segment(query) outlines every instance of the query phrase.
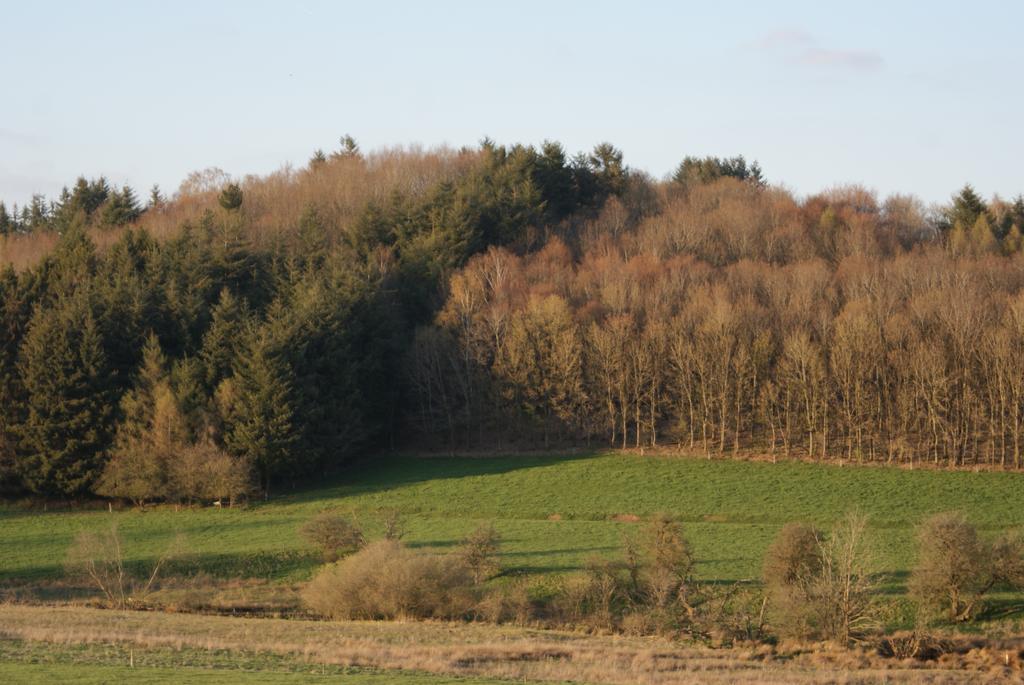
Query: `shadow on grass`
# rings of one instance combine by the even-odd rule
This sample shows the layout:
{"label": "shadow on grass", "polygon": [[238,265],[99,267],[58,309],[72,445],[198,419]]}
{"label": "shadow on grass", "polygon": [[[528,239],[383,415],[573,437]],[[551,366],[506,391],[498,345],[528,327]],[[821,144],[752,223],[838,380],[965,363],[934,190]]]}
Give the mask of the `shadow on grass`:
{"label": "shadow on grass", "polygon": [[[203,574],[219,579],[263,579],[277,581],[295,575],[310,573],[324,563],[321,555],[314,551],[292,550],[276,552],[258,552],[235,554],[187,554],[167,562],[161,572],[162,576],[190,577]],[[67,571],[62,565],[54,564],[21,569],[17,574],[0,574],[0,587],[13,587],[33,582],[59,580],[68,576]],[[148,558],[126,560],[124,564],[125,572],[136,578],[148,577],[159,558]]]}
{"label": "shadow on grass", "polygon": [[[306,488],[298,486],[291,492],[283,492],[272,498],[268,502],[308,503],[330,497],[364,495],[424,482],[483,476],[494,476],[521,470],[548,466],[565,462],[592,459],[602,455],[602,450],[589,450],[566,453],[469,457],[381,455],[363,460],[341,472]],[[254,502],[254,507],[263,504]]]}

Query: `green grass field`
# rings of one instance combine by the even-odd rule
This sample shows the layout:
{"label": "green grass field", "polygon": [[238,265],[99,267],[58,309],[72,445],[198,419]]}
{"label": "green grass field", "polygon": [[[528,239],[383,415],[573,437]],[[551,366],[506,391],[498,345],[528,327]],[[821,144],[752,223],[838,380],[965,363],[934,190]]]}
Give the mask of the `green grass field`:
{"label": "green grass field", "polygon": [[0,584],[60,578],[65,552],[77,530],[107,526],[112,515],[119,524],[130,559],[143,560],[157,556],[176,533],[184,533],[195,567],[217,577],[267,578],[290,583],[308,578],[320,560],[296,532],[303,522],[325,508],[356,516],[371,538],[381,530],[381,509],[398,508],[407,529],[406,543],[440,550],[449,549],[481,522],[492,521],[503,537],[503,562],[508,570],[546,575],[580,568],[590,556],[617,556],[623,534],[639,525],[628,520],[665,510],[683,520],[699,561],[699,574],[706,579],[729,581],[757,578],[764,550],[780,526],[794,519],[827,525],[853,509],[869,514],[878,570],[891,573],[898,586],[913,562],[914,525],[930,513],[959,508],[986,531],[1024,526],[1024,473],[952,472],[821,465],[793,462],[768,463],[602,453],[564,457],[422,458],[386,457],[358,468],[334,484],[233,509],[175,510],[165,507],[146,510],[58,512],[25,511],[9,505],[0,510]]}

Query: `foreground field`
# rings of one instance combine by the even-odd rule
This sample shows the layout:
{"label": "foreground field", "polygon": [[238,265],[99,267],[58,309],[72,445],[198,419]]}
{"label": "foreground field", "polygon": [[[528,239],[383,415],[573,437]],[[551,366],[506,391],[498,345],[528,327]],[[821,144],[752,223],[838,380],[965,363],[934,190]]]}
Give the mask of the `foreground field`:
{"label": "foreground field", "polygon": [[78,530],[108,526],[112,517],[120,526],[130,561],[156,557],[176,533],[184,534],[191,555],[190,568],[218,578],[253,578],[285,583],[305,580],[321,561],[296,532],[303,522],[323,509],[354,515],[372,537],[380,532],[381,511],[392,507],[401,513],[410,545],[446,550],[482,521],[492,521],[504,537],[503,564],[512,572],[547,574],[579,569],[590,556],[617,556],[623,534],[648,515],[665,510],[681,518],[695,547],[699,574],[706,579],[733,581],[758,578],[763,551],[780,526],[793,519],[827,525],[853,509],[869,514],[878,570],[889,573],[898,587],[913,562],[913,527],[924,515],[959,508],[985,531],[1024,526],[1024,508],[1019,503],[1024,473],[960,472],[829,466],[793,462],[776,464],[608,453],[565,457],[423,458],[384,457],[351,472],[338,484],[233,509],[151,510],[33,512],[9,506],[0,509],[0,583],[11,585],[60,578],[66,549]]}
{"label": "foreground field", "polygon": [[92,609],[0,605],[0,677],[5,682],[183,682],[321,682],[326,680],[363,685],[394,683],[401,685],[496,685],[501,682],[555,682],[666,685],[689,685],[695,683],[943,683],[1002,682],[1020,675],[1019,644],[1006,645],[1001,649],[966,649],[935,662],[885,660],[869,651],[850,652],[819,649],[772,650],[766,647],[725,650],[685,647],[654,638],[605,637],[472,624],[332,622],[235,618],[147,612],[118,612]]}
{"label": "foreground field", "polygon": [[421,672],[377,671],[324,664],[313,664],[297,655],[254,654],[241,651],[210,650],[198,648],[177,648],[143,647],[132,642],[63,644],[0,638],[0,682],[25,684],[68,683],[91,685],[130,681],[134,683],[197,683],[216,684],[243,683],[305,683],[340,682],[351,685],[500,685],[506,680],[457,677]]}
{"label": "foreground field", "polygon": [[[994,681],[1018,676],[1023,645],[1013,636],[1020,635],[1021,595],[1001,595],[992,621],[977,627],[989,636],[926,663],[880,658],[875,644],[850,652],[786,645],[714,650],[651,638],[606,637],[478,624],[412,623],[348,623],[157,612],[113,612],[74,606],[39,606],[38,601],[84,598],[62,579],[65,551],[77,531],[119,524],[129,562],[153,560],[177,533],[185,535],[187,553],[153,603],[158,606],[205,610],[293,614],[299,607],[297,589],[322,562],[296,532],[307,519],[327,508],[356,518],[372,538],[380,534],[384,511],[397,509],[406,528],[408,545],[448,551],[481,522],[492,522],[503,535],[502,562],[508,574],[523,573],[542,579],[581,568],[591,556],[618,557],[622,538],[657,511],[680,517],[695,548],[699,576],[714,583],[756,580],[765,548],[782,524],[798,519],[826,526],[853,510],[868,513],[875,570],[884,573],[889,593],[902,594],[914,556],[914,525],[927,514],[962,509],[987,534],[1024,525],[1024,509],[1018,502],[1024,475],[828,466],[794,462],[778,464],[606,453],[569,456],[469,458],[384,457],[351,472],[337,484],[231,509],[40,511],[9,505],[0,510],[0,592],[9,599],[38,604],[0,604],[0,682],[151,682],[318,682],[328,678],[357,685],[383,683],[422,685],[445,683],[551,682],[679,684],[729,682],[896,682],[947,683]],[[913,608],[898,600],[889,627],[909,627]]]}

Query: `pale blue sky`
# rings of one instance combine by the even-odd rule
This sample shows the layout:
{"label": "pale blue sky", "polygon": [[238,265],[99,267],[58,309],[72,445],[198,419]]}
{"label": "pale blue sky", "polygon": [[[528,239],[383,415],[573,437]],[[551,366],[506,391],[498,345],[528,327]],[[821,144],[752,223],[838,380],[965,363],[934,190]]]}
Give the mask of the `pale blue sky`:
{"label": "pale blue sky", "polygon": [[287,162],[303,165],[316,147],[333,148],[340,134],[352,133],[365,149],[400,143],[465,145],[489,136],[501,143],[560,140],[571,153],[608,140],[623,150],[630,165],[663,177],[687,154],[740,155],[760,160],[769,178],[804,195],[842,182],[859,182],[884,193],[913,192],[927,201],[944,201],[967,180],[985,195],[1024,193],[1024,88],[1024,3],[1017,0],[960,2],[622,2],[320,2],[114,1],[62,2],[0,0],[0,200],[22,203],[35,191],[53,195],[80,174],[131,183],[142,193],[155,182],[172,191],[189,171],[217,165],[232,174],[265,173]]}

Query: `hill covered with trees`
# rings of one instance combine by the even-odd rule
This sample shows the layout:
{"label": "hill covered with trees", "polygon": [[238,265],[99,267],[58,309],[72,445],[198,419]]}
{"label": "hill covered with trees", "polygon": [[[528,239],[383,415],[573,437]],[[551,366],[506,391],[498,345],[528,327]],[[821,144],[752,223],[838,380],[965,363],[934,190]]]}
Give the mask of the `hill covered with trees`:
{"label": "hill covered with trees", "polygon": [[715,452],[755,450],[821,458],[1020,466],[1024,424],[1024,283],[1021,252],[1024,200],[986,202],[967,186],[939,212],[908,196],[878,197],[855,186],[803,198],[767,184],[760,167],[738,158],[685,158],[672,178],[660,182],[625,166],[620,152],[606,144],[571,158],[557,145],[503,147],[486,140],[478,149],[362,153],[348,136],[335,154],[316,153],[304,168],[235,180],[216,170],[195,173],[168,199],[155,187],[145,207],[131,188],[113,189],[103,180],[81,179],[52,203],[38,196],[25,208],[0,208],[0,258],[11,264],[0,275],[0,475],[6,488],[53,496],[107,495],[132,499],[215,499],[243,493],[252,477],[267,492],[336,468],[355,455],[415,442],[449,448],[578,444],[637,446],[676,443]]}

